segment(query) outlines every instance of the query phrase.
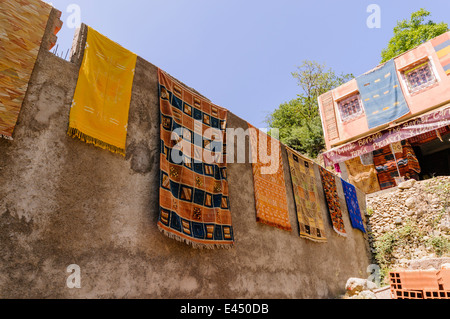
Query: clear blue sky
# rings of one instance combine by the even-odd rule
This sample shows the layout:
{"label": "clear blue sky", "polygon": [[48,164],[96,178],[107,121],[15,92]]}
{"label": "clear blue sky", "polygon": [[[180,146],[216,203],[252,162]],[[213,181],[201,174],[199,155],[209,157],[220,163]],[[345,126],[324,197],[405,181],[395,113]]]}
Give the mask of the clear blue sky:
{"label": "clear blue sky", "polygon": [[[77,4],[81,9],[81,21],[93,28],[199,91],[214,103],[224,107],[257,127],[264,128],[266,116],[281,104],[297,97],[300,89],[291,74],[305,60],[314,60],[327,65],[338,73],[353,73],[356,77],[379,64],[381,51],[393,35],[393,28],[398,20],[409,18],[411,13],[423,7],[432,13],[432,19],[436,22],[443,21],[450,24],[450,0],[340,0],[271,0],[127,0],[52,0],[53,5],[63,12],[62,18],[64,25],[59,34],[59,51],[64,52],[70,48],[75,30],[68,28],[67,19],[70,14],[66,12],[69,4]],[[366,12],[368,5],[374,3],[381,7],[381,29],[369,29],[365,23],[370,14]]]}

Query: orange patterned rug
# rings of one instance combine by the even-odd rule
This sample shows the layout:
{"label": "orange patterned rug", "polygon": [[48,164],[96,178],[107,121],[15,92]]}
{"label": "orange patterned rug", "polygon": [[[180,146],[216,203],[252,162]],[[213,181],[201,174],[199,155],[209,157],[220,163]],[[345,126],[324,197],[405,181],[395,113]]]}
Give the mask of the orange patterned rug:
{"label": "orange patterned rug", "polygon": [[[287,197],[280,142],[252,126],[248,124],[250,132],[250,141],[252,158],[252,162],[257,221],[261,223],[267,224],[284,230],[291,231],[292,229],[289,219],[289,215],[287,203]],[[268,159],[267,164],[262,163]],[[274,170],[269,168],[274,166]]]}
{"label": "orange patterned rug", "polygon": [[0,34],[0,136],[8,139],[12,139],[13,133],[22,105],[28,86],[29,81],[39,52],[42,40],[47,24],[48,18],[52,9],[50,5],[41,1],[15,0],[2,0],[0,3],[0,22],[1,20]]}
{"label": "orange patterned rug", "polygon": [[191,245],[195,248],[229,248],[234,246],[234,237],[231,219],[227,174],[227,168],[223,135],[226,128],[227,111],[211,103],[202,97],[183,86],[168,74],[159,69],[160,114],[161,118],[160,125],[161,146],[160,161],[160,214],[158,224],[159,229],[167,236]]}

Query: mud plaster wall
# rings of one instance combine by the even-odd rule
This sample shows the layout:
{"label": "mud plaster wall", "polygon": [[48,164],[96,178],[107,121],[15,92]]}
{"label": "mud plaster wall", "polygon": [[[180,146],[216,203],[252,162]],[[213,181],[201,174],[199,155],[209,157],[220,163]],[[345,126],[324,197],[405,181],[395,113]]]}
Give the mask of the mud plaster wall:
{"label": "mud plaster wall", "polygon": [[[299,238],[286,155],[283,159],[287,185],[290,218],[294,231],[288,232],[254,222],[255,214],[251,164],[229,164],[229,189],[236,246],[230,250],[197,250],[164,236],[157,228],[159,171],[159,109],[157,87],[157,67],[138,58],[131,102],[126,159],[67,136],[69,109],[77,81],[79,63],[69,63],[42,49],[37,62],[15,132],[14,141],[0,140],[0,298],[333,298],[345,292],[345,282],[350,277],[367,277],[366,269],[370,262],[367,240],[361,232],[352,229],[347,213],[344,224],[350,236],[344,240],[333,232],[325,206],[322,207],[328,243],[320,244]],[[81,267],[81,289],[70,289],[66,287],[67,267],[75,263]],[[247,129],[246,122],[229,112],[229,127]],[[365,208],[365,196],[359,193],[361,202]],[[324,205],[322,189],[319,194]]]}

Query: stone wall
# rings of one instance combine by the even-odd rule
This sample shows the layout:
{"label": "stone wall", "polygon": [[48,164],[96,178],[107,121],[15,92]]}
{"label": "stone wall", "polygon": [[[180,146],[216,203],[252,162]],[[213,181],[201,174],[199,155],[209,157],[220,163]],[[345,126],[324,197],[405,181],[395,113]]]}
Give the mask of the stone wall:
{"label": "stone wall", "polygon": [[[445,256],[450,256],[450,177],[437,177],[428,180],[417,182],[413,180],[403,183],[397,188],[384,191],[376,194],[368,195],[367,200],[370,224],[370,233],[369,237],[374,255],[380,253],[380,249],[386,252],[386,262],[393,267],[408,267],[412,260]],[[393,248],[392,252],[388,252],[389,244]],[[376,245],[381,246],[377,249]]]}
{"label": "stone wall", "polygon": [[[0,140],[0,291],[1,298],[333,298],[344,293],[346,280],[351,277],[366,277],[371,258],[367,237],[359,231],[352,229],[348,215],[343,215],[348,238],[339,237],[332,229],[321,188],[319,192],[328,243],[320,244],[299,238],[287,158],[283,155],[291,223],[295,230],[288,232],[256,223],[251,164],[229,164],[229,189],[236,248],[228,250],[197,250],[164,236],[157,228],[159,173],[159,106],[157,86],[157,67],[138,57],[131,101],[126,159],[67,136],[69,109],[77,81],[81,51],[74,50],[72,63],[59,58],[44,49],[40,51],[15,132],[14,141]],[[81,269],[81,289],[70,289],[66,286],[67,266],[77,264]],[[247,129],[246,121],[229,112],[229,127]],[[73,48],[82,48],[86,30],[84,25]],[[366,196],[359,192],[359,199],[364,212]],[[338,190],[343,199],[341,186]]]}

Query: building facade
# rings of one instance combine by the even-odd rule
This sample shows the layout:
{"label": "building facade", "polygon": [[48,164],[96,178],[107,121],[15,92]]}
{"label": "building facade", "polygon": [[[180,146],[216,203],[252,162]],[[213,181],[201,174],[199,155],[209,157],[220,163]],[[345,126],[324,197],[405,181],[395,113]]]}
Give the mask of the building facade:
{"label": "building facade", "polygon": [[[337,165],[348,174],[350,180],[359,182],[362,189],[368,193],[395,186],[398,182],[408,178],[423,179],[436,175],[450,175],[450,127],[450,32],[447,32],[413,49],[326,93],[319,97],[319,104],[327,150],[324,154],[325,165]],[[376,176],[378,187],[374,182]]]}

